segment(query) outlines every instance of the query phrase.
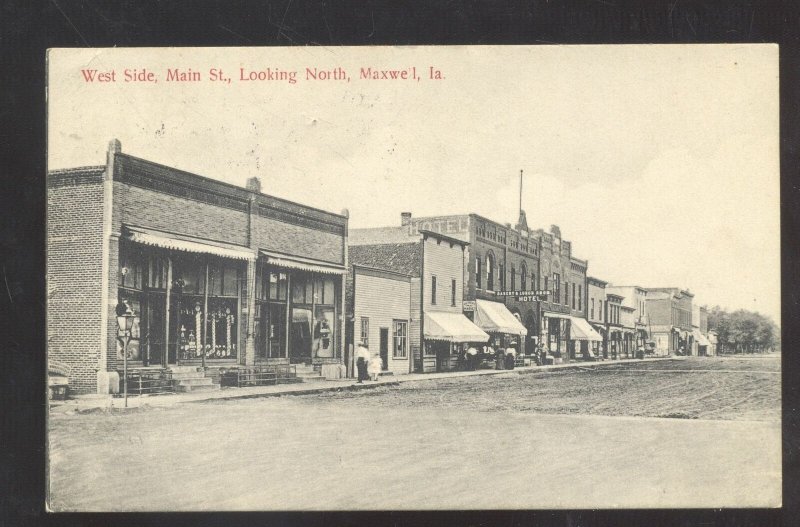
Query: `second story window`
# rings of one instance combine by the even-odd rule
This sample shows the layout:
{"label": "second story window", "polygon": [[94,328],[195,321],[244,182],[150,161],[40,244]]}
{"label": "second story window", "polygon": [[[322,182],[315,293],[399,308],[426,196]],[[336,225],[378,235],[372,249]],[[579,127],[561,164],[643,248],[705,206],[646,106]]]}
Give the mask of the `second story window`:
{"label": "second story window", "polygon": [[492,254],[488,254],[486,259],[487,275],[487,290],[494,290],[494,259]]}
{"label": "second story window", "polygon": [[512,264],[511,271],[511,291],[516,290],[516,271],[514,266]]}
{"label": "second story window", "polygon": [[520,275],[521,281],[521,290],[527,290],[527,268],[525,264],[523,263],[521,267]]}
{"label": "second story window", "polygon": [[431,277],[431,303],[432,305],[436,305],[437,291],[437,278],[435,275]]}
{"label": "second story window", "polygon": [[558,303],[561,298],[560,291],[561,293],[560,286],[560,275],[557,273],[553,273],[553,302]]}
{"label": "second story window", "polygon": [[451,284],[451,306],[456,306],[456,279],[452,279]]}
{"label": "second story window", "polygon": [[482,286],[481,278],[482,276],[482,264],[480,256],[477,256],[475,260],[475,272],[476,286],[479,290]]}

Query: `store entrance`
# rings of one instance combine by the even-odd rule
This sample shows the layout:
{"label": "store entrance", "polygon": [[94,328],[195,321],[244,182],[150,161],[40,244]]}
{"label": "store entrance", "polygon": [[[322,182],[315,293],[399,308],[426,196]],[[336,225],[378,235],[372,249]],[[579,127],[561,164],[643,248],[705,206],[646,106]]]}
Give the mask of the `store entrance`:
{"label": "store entrance", "polygon": [[294,307],[292,310],[292,319],[290,341],[290,354],[289,352],[290,363],[310,363],[312,357],[311,353],[312,347],[312,312],[310,308],[300,307]]}
{"label": "store entrance", "polygon": [[151,293],[147,295],[146,308],[145,325],[142,338],[142,345],[144,349],[143,362],[144,366],[158,366],[164,364],[165,336],[165,294]]}

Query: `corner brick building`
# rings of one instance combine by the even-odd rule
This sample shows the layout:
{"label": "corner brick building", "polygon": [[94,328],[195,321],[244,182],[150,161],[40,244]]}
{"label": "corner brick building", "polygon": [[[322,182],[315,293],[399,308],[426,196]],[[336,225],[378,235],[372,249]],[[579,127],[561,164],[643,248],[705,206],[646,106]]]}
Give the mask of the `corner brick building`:
{"label": "corner brick building", "polygon": [[119,141],[110,142],[106,165],[51,171],[47,180],[47,320],[48,360],[68,367],[71,391],[80,393],[116,391],[115,374],[122,369],[122,351],[117,338],[116,306],[123,303],[135,317],[128,354],[131,367],[166,368],[178,365],[203,365],[206,369],[261,364],[313,364],[317,369],[342,363],[344,328],[344,281],[347,265],[347,213],[335,214],[260,193],[260,182],[252,177],[245,189],[122,153]]}

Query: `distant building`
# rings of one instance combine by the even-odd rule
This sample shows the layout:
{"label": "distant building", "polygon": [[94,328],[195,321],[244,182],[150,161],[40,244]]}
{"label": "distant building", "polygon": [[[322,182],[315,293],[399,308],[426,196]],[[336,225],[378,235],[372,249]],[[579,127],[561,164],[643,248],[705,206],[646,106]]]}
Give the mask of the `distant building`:
{"label": "distant building", "polygon": [[647,310],[650,320],[651,335],[654,342],[657,354],[665,355],[679,352],[682,348],[684,355],[690,352],[694,338],[692,334],[692,303],[694,295],[687,290],[674,288],[647,288]]}
{"label": "distant building", "polygon": [[608,347],[608,354],[611,359],[620,359],[622,353],[625,340],[621,316],[623,296],[610,293],[606,289],[605,321],[606,331],[606,340]]}
{"label": "distant building", "polygon": [[639,286],[615,286],[608,285],[606,291],[623,296],[622,306],[633,309],[634,327],[634,335],[632,344],[630,346],[634,351],[640,348],[645,349],[650,341],[649,319],[647,313],[647,290]]}
{"label": "distant building", "polygon": [[594,277],[589,276],[587,279],[587,290],[588,294],[587,299],[588,304],[587,319],[591,325],[601,336],[601,341],[592,341],[591,346],[592,354],[601,359],[609,358],[607,337],[608,333],[606,325],[606,302],[607,304],[606,292],[607,282]]}
{"label": "distant building", "polygon": [[711,343],[708,337],[708,316],[707,309],[703,306],[693,305],[693,311],[692,322],[693,330],[692,328],[693,344],[692,355],[699,356],[709,356],[713,355],[713,351]]}

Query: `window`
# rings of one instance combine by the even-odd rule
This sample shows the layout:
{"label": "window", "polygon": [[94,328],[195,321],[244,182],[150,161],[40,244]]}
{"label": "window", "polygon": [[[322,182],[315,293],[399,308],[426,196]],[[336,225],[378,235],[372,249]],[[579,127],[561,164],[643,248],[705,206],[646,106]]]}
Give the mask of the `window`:
{"label": "window", "polygon": [[572,310],[576,309],[576,288],[574,283],[572,285],[571,296],[571,300]]}
{"label": "window", "polygon": [[521,280],[521,290],[525,291],[526,289],[527,291],[527,268],[524,262],[521,266],[520,276]]}
{"label": "window", "polygon": [[365,347],[369,347],[369,317],[361,317],[360,322],[360,339],[363,343]]}
{"label": "window", "polygon": [[271,272],[269,275],[269,281],[268,285],[269,289],[269,300],[285,301],[287,296],[287,285],[288,281],[286,273]]}
{"label": "window", "polygon": [[486,263],[487,271],[487,290],[494,290],[494,259],[491,253],[487,255]]}
{"label": "window", "polygon": [[451,306],[456,306],[456,291],[457,287],[456,283],[456,279],[452,279],[451,282]]}
{"label": "window", "polygon": [[595,299],[593,298],[591,298],[590,309],[590,318],[594,319],[595,305]]}
{"label": "window", "polygon": [[560,275],[557,273],[553,273],[553,301],[556,303],[560,301]]}
{"label": "window", "polygon": [[564,293],[564,305],[569,306],[569,292],[570,286],[569,282],[565,282]]}
{"label": "window", "polygon": [[532,272],[530,276],[531,276],[531,282],[530,286],[532,290],[536,290],[537,288],[536,276],[535,273]]}
{"label": "window", "polygon": [[398,359],[407,358],[407,321],[394,320],[393,325],[393,358]]}
{"label": "window", "polygon": [[578,310],[582,310],[583,309],[582,302],[582,284],[578,284]]}
{"label": "window", "polygon": [[436,303],[437,291],[437,278],[434,274],[431,278],[431,304],[435,305]]}
{"label": "window", "polygon": [[475,271],[476,286],[479,290],[481,287],[481,279],[482,271],[481,260],[480,256],[476,256],[475,263],[476,268]]}
{"label": "window", "polygon": [[511,271],[511,289],[509,289],[513,291],[516,290],[516,271],[514,266],[512,264]]}

